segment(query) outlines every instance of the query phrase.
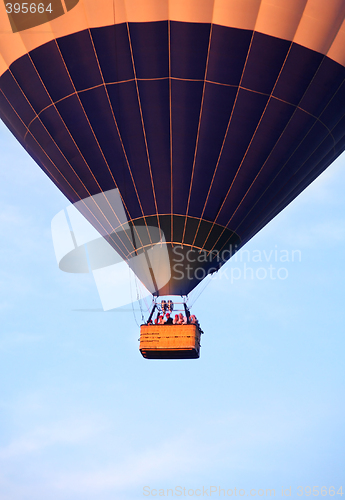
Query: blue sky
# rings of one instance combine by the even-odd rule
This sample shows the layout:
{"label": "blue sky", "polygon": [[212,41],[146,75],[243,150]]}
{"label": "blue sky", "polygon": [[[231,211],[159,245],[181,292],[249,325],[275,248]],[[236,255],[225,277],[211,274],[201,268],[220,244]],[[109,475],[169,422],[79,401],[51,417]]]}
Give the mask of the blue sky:
{"label": "blue sky", "polygon": [[[191,310],[199,317],[204,333],[200,360],[144,361],[138,350],[140,312],[135,317],[128,306],[119,311],[100,312],[101,304],[92,276],[67,274],[58,270],[49,228],[52,218],[69,204],[1,123],[0,130],[0,421],[0,500],[137,500],[141,498],[167,497],[168,488],[173,489],[174,497],[195,496],[204,488],[209,495],[211,486],[227,490],[241,489],[246,497],[251,490],[274,488],[278,498],[282,490],[291,487],[291,498],[299,498],[297,486],[344,487],[345,408],[344,399],[344,343],[345,158],[340,158],[299,197],[247,245],[248,252],[229,262],[195,302]],[[284,279],[261,279],[272,264]],[[244,265],[252,268],[254,277],[244,275]],[[212,498],[223,498],[218,489]],[[279,261],[282,254],[288,261]]]}

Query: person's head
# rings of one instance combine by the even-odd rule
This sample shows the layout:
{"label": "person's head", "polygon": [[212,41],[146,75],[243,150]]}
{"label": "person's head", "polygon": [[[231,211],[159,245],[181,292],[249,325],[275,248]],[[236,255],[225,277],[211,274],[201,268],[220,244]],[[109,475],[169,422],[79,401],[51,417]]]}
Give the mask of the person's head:
{"label": "person's head", "polygon": [[178,319],[179,315],[178,317],[178,314],[175,314],[175,319]]}
{"label": "person's head", "polygon": [[179,316],[182,320],[183,318],[183,314],[181,313],[179,313]]}
{"label": "person's head", "polygon": [[156,318],[154,321],[155,325],[156,324],[158,323],[158,319]]}
{"label": "person's head", "polygon": [[166,317],[167,319],[170,318],[170,313],[166,313]]}

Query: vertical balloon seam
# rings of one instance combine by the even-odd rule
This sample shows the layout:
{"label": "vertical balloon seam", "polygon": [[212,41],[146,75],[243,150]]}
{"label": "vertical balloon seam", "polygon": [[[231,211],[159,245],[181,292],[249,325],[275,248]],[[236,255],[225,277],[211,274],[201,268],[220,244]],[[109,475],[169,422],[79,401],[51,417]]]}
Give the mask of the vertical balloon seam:
{"label": "vertical balloon seam", "polygon": [[[314,75],[312,80],[309,82],[308,86],[300,100],[299,104],[300,104],[307,91],[310,87],[310,86],[321,66],[322,62],[326,56],[323,56],[323,57]],[[223,208],[226,199],[229,193],[232,186],[233,185],[231,185],[227,194],[223,202],[222,206]],[[291,117],[280,137],[282,137],[282,136],[288,125],[291,121],[293,117]],[[215,219],[215,221],[216,221],[218,217],[221,210],[222,209],[220,209]],[[280,170],[278,173],[283,169],[285,165],[289,160],[289,158]],[[299,146],[300,145],[298,145],[295,150],[297,150]],[[228,221],[228,225],[230,223],[231,219]],[[277,80],[275,86],[277,85],[278,79]],[[306,137],[309,133],[309,130],[306,135]],[[303,138],[300,144],[302,143],[304,139]],[[266,163],[265,161],[265,164],[261,167],[263,168]],[[279,76],[282,75],[280,71]],[[284,65],[286,61],[286,59],[285,58]],[[277,142],[276,145],[279,141],[279,138]],[[295,114],[296,110],[296,108],[294,112]],[[291,156],[295,153],[293,152]]]}
{"label": "vertical balloon seam", "polygon": [[[32,136],[35,141],[42,151],[47,157],[54,167],[58,170],[60,174],[64,179],[70,186],[72,190],[74,190],[73,186],[70,184],[68,180],[57,167],[49,156],[39,143],[34,136]],[[59,183],[56,177],[54,177],[53,173],[42,165],[44,169],[46,174],[52,179],[56,182],[54,183],[59,184]],[[1,89],[1,92],[11,107],[23,124],[24,128],[26,126],[12,105],[8,100],[6,96]],[[119,252],[122,253],[121,249],[118,246],[115,242],[114,243],[118,249]],[[27,132],[31,135],[32,135],[30,131],[28,129]],[[104,230],[106,229],[102,226]],[[83,202],[83,199],[80,200]]]}
{"label": "vertical balloon seam", "polygon": [[[111,172],[107,161],[99,144],[95,133],[88,119],[87,115],[80,99],[79,94],[75,87],[73,80],[70,74],[65,61],[57,40],[56,39],[56,44],[62,61],[65,67],[66,72],[72,84],[79,102],[80,106],[82,109],[86,119],[88,122],[91,131],[98,145],[98,147],[103,157],[109,171]],[[94,47],[93,40],[91,36],[90,29],[88,31],[93,48]],[[140,203],[139,197],[133,178],[133,183],[138,197],[139,205]],[[98,66],[101,77],[104,83],[104,81],[100,66]],[[65,126],[68,131],[68,128],[61,116],[61,118]],[[71,133],[69,133],[74,143],[75,142]],[[97,60],[97,64],[99,62],[95,51],[95,56]],[[118,127],[116,122],[116,127],[119,133]],[[120,136],[121,145],[123,143]],[[78,146],[76,145],[77,149],[79,150]],[[82,153],[80,152],[81,156],[83,157]],[[112,172],[111,174],[112,178],[113,178]],[[115,185],[117,189],[117,185],[115,184]],[[98,188],[102,191],[100,187]],[[127,235],[128,239],[130,237]],[[121,191],[120,194],[121,196]],[[124,152],[125,153],[125,149]]]}
{"label": "vertical balloon seam", "polygon": [[[244,238],[243,245],[250,239],[269,222],[282,210],[290,203],[294,200],[297,195],[303,190],[327,168],[334,159],[333,155],[329,160],[327,160],[326,164],[322,163],[322,159],[330,155],[325,154],[318,164],[322,166],[318,169],[315,167],[305,175],[303,179],[300,180],[298,184],[293,187],[285,196],[285,197],[278,200],[278,202],[271,211],[266,214],[265,219],[260,221],[258,225],[249,231],[250,228],[250,224],[255,225],[255,220],[260,217],[260,212],[254,221],[244,228],[251,236]],[[276,193],[275,198],[278,198],[279,193],[284,188],[282,188]],[[312,179],[310,181],[311,173],[313,173]],[[313,152],[317,151],[318,148]],[[266,205],[268,208],[269,204]],[[302,188],[299,186],[303,186]]]}
{"label": "vertical balloon seam", "polygon": [[[250,49],[252,45],[254,35],[253,31],[251,38],[250,43],[247,54],[238,86],[234,103],[231,112],[227,127],[221,148],[215,168],[210,186],[204,206],[201,217],[203,217],[204,212],[206,208],[207,203],[211,190],[213,182],[215,178],[224,146],[228,133],[228,132],[233,115],[239,93],[240,86],[242,81],[249,55]],[[196,237],[199,230],[199,226],[196,233]]]}
{"label": "vertical balloon seam", "polygon": [[170,164],[170,195],[171,225],[171,229],[170,233],[171,241],[173,241],[173,196],[174,192],[173,185],[173,146],[172,123],[172,93],[171,70],[171,22],[169,18],[168,23],[168,57],[169,79],[169,144],[170,152],[169,150]]}
{"label": "vertical balloon seam", "polygon": [[[134,81],[136,86],[136,90],[139,109],[141,117],[143,133],[146,149],[150,177],[151,179],[151,184],[153,188],[154,201],[155,205],[158,225],[158,227],[160,223],[159,221],[157,205],[155,193],[150,162],[144,126],[142,112],[141,108],[139,91],[138,86],[134,59],[131,41],[130,32],[128,21],[126,21],[126,25],[127,33],[131,55],[132,66],[134,75]],[[139,197],[139,193],[137,190],[136,185],[135,188],[141,208],[147,229],[150,240],[151,240],[150,231],[149,233],[148,227],[146,223],[145,213],[142,207]],[[135,185],[134,177],[132,173],[128,159],[126,154],[128,168],[129,168],[133,184]],[[121,141],[123,145],[123,141],[121,140]]]}
{"label": "vertical balloon seam", "polygon": [[[117,122],[112,105],[111,104],[107,86],[105,82],[102,70],[100,64],[99,60],[90,28],[89,30],[89,34],[94,52],[97,62],[99,70],[102,80],[110,110],[113,118],[114,122],[121,144],[126,161],[127,165],[129,169],[135,191],[145,220],[144,212],[143,212],[138,191],[131,171],[127,155],[125,149],[118,126]],[[128,208],[125,202],[120,190],[119,191],[122,202],[129,217],[130,217],[130,213]],[[118,187],[112,172],[108,163],[107,164],[108,169],[114,181],[116,187],[118,190]],[[140,242],[141,241],[140,236],[135,227],[134,229]],[[148,234],[149,234],[147,223],[146,225]],[[114,17],[115,15],[115,7],[114,9]],[[99,146],[100,150],[102,148]]]}
{"label": "vertical balloon seam", "polygon": [[[291,43],[289,49],[278,75],[271,92],[268,98],[264,109],[255,129],[254,133],[250,141],[238,168],[233,179],[228,191],[216,216],[215,221],[216,221],[229,195],[239,173],[253,141],[256,133],[260,126],[262,120],[265,114],[268,107],[274,91],[283,69],[286,61],[290,52],[292,44]],[[228,223],[228,225],[231,221],[231,218]],[[253,183],[256,180],[254,179]]]}
{"label": "vertical balloon seam", "polygon": [[[261,198],[273,183],[283,169],[290,160],[297,150],[302,144],[304,140],[309,134],[311,130],[315,125],[317,121],[323,125],[329,133],[324,140],[325,140],[330,136],[333,140],[333,144],[332,148],[335,152],[335,139],[332,134],[332,131],[320,120],[316,116],[316,120],[309,131],[307,132],[306,136],[302,139],[300,143],[292,153],[290,157],[288,158],[286,162],[277,173],[265,190],[253,206],[248,212],[247,214],[242,220],[237,227],[237,228],[242,224],[245,219],[254,208]],[[237,210],[244,199],[253,185],[255,181],[260,174],[269,157],[268,157],[250,186],[241,201],[236,210],[232,215],[231,219],[229,219],[228,223],[229,225]],[[311,152],[309,157],[313,155],[318,148],[319,148],[320,144],[318,144],[315,150]],[[299,171],[303,166],[307,162],[309,158],[300,166]],[[272,151],[269,156],[274,152]]]}
{"label": "vertical balloon seam", "polygon": [[150,159],[150,153],[149,155],[147,140],[143,118],[142,109],[138,84],[134,59],[131,39],[130,30],[128,22],[126,23],[127,27],[128,35],[130,47],[131,57],[133,68],[137,95],[140,113],[141,118],[141,122],[145,144],[146,151],[149,170],[153,192],[154,202],[156,211],[158,227],[160,228],[160,223],[158,214],[158,210],[154,184]]}
{"label": "vertical balloon seam", "polygon": [[[218,157],[218,158],[214,174],[212,181],[213,184],[215,177],[221,157],[223,149],[228,133],[237,101],[240,91],[241,85],[244,75],[252,45],[253,43],[255,32],[253,31],[250,43],[245,61],[242,72],[235,99],[229,120],[224,139],[221,151]],[[211,184],[208,195],[210,194],[212,184]],[[210,235],[212,228],[211,228],[208,236]],[[224,203],[224,199],[222,205],[222,207]],[[205,209],[206,207],[206,201],[205,203]]]}
{"label": "vertical balloon seam", "polygon": [[[12,104],[7,98],[2,89],[1,91],[4,96],[15,113],[21,121],[26,129],[27,129],[27,131],[25,135],[30,134],[37,143],[42,150],[42,151],[52,163],[55,167],[58,172],[62,175],[68,184],[69,184],[69,182],[60,171],[52,160],[48,155],[43,149],[36,139],[22,120],[20,116],[15,109]],[[30,106],[34,112],[36,112],[35,111],[30,102],[27,98],[23,90],[16,80],[13,74],[10,70],[8,70],[12,77],[14,81],[20,90]],[[62,152],[61,151],[61,155],[65,158],[67,163],[68,163],[68,161],[65,157]],[[87,190],[86,186],[82,183],[81,179],[79,179],[85,188],[86,192]],[[72,186],[70,187],[74,190]],[[42,124],[43,126],[44,128],[44,124]],[[47,133],[49,134],[48,130]],[[73,170],[72,166],[71,169]]]}
{"label": "vertical balloon seam", "polygon": [[205,93],[206,81],[207,77],[210,52],[212,38],[213,26],[213,18],[214,14],[215,0],[213,0],[212,15],[212,20],[211,18],[209,37],[207,53],[205,69],[204,76],[202,97],[199,118],[198,128],[195,147],[190,184],[187,204],[185,224],[184,227],[182,239],[182,245],[184,240],[187,222],[187,216],[189,212],[189,208],[193,181],[195,165],[199,139],[201,121],[202,117],[204,101]]}
{"label": "vertical balloon seam", "polygon": [[[45,129],[49,135],[59,151],[69,165],[71,169],[75,174],[78,178],[80,182],[84,187],[86,191],[91,196],[86,186],[75,171],[72,166],[63,153],[40,119],[37,114],[35,115],[40,121],[42,125]],[[36,140],[35,136],[32,136],[39,146],[44,154],[49,158],[49,160],[64,179],[70,186],[73,191],[77,194],[73,187],[62,173],[57,166],[48,155],[41,146]],[[33,110],[36,113],[24,91],[16,79],[11,70],[8,70],[12,77],[14,81],[20,90],[30,106]],[[2,93],[18,117],[22,121],[19,115],[8,100],[6,96],[2,90]],[[28,55],[30,60],[34,68],[36,69],[34,64],[29,54]],[[32,135],[30,131],[23,122],[22,123],[27,129],[26,136],[28,132]],[[50,171],[48,170],[50,176],[56,179]],[[48,91],[46,90],[47,94],[49,95]],[[81,197],[80,199],[82,202],[83,200]],[[114,242],[117,247],[119,246]],[[55,104],[52,102],[53,106]],[[102,226],[104,230],[106,229]]]}
{"label": "vertical balloon seam", "polygon": [[[118,187],[108,162],[100,145],[96,135],[88,117],[77,91],[76,91],[79,101],[80,105],[82,108],[96,142],[102,156],[109,172],[114,183],[115,188],[118,189]],[[117,123],[114,115],[113,110],[110,104],[109,94],[108,94],[103,75],[97,54],[90,29],[88,29],[89,36],[97,63],[100,75],[102,79],[102,84],[105,90],[110,109],[118,131]],[[129,211],[119,189],[120,196],[124,205],[125,209],[130,217]],[[133,244],[133,240],[130,239],[129,234],[125,233],[127,237]],[[117,216],[110,204],[109,205],[112,209],[114,214],[117,218]],[[140,237],[135,228],[135,230],[140,241]],[[148,226],[146,225],[148,233],[149,234]],[[63,59],[63,57],[60,50],[60,54]],[[66,71],[68,71],[66,64]],[[70,77],[72,84],[72,78]]]}
{"label": "vertical balloon seam", "polygon": [[[273,183],[280,173],[285,167],[295,153],[300,147],[303,143],[303,142],[317,122],[321,123],[326,129],[328,131],[328,135],[323,139],[326,140],[330,135],[333,140],[333,145],[332,149],[335,150],[335,139],[332,134],[332,130],[328,130],[330,129],[319,119],[319,117],[315,117],[316,121],[314,123],[311,128],[306,134],[304,138],[302,139],[285,163],[277,173],[260,197],[249,211],[245,218],[241,221],[235,230],[235,232],[245,219],[254,208],[261,198]],[[330,103],[341,87],[345,83],[345,78],[320,114],[321,116],[330,104]],[[320,144],[317,144],[316,148],[311,152],[309,156],[299,168],[298,170],[301,170],[310,157],[314,154],[317,149],[319,148]],[[344,115],[338,120],[337,124],[342,120],[345,115]],[[260,174],[264,165],[260,169],[258,176]],[[281,137],[284,132],[287,129],[285,128],[280,137]],[[230,219],[226,227],[230,223],[231,219]],[[254,180],[251,186],[254,184],[255,178]]]}
{"label": "vertical balloon seam", "polygon": [[[68,127],[66,123],[63,119],[60,113],[57,109],[38,71],[29,53],[28,55],[29,59],[36,72],[38,77],[40,80],[42,85],[50,99],[52,104],[56,110],[59,116],[70,136],[78,151],[80,155],[83,159],[90,172],[92,176],[96,182],[101,192],[102,192],[101,186],[99,184],[93,172],[81,151],[75,141],[73,136]],[[63,59],[61,52],[58,47],[59,52],[64,63],[66,72],[70,79],[72,85],[75,91],[75,95],[77,96],[80,106],[84,113],[86,119],[88,123],[96,141],[106,164],[108,165],[102,151],[89,121],[86,113],[83,107],[73,81],[68,70],[64,60]],[[111,225],[106,216],[104,216],[107,222]],[[87,188],[82,181],[81,181],[85,188]],[[52,138],[56,145],[58,147],[54,139]],[[70,167],[74,170],[72,166]],[[106,197],[104,198],[108,201]],[[95,201],[98,208],[99,207]]]}
{"label": "vertical balloon seam", "polygon": [[[300,180],[298,185],[292,188],[292,190],[288,192],[284,198],[280,199],[278,204],[271,210],[265,218],[267,222],[263,225],[260,225],[260,227],[257,231],[255,228],[255,234],[265,225],[278,213],[287,206],[286,201],[284,200],[290,199],[289,203],[295,199],[295,195],[291,200],[292,193],[296,192],[300,192],[298,186],[302,185],[306,187],[310,184],[309,180],[305,186],[305,180],[310,177],[311,172],[308,172],[304,177],[304,178]],[[326,166],[322,164],[319,170],[313,178],[313,180],[317,178],[330,164],[334,159],[333,155],[331,160],[327,162]],[[303,166],[310,158],[319,148],[321,144],[318,144],[314,151],[310,155],[301,166],[299,169],[300,170]],[[329,150],[319,162],[319,165],[325,157],[329,155]],[[345,113],[341,118],[338,123],[345,117]],[[275,197],[278,198],[279,193],[278,191]],[[282,207],[279,211],[277,207]],[[259,215],[255,218],[259,218],[260,213]],[[328,139],[326,136],[324,140]],[[269,204],[265,205],[269,207]],[[345,136],[344,132],[343,139]]]}
{"label": "vertical balloon seam", "polygon": [[[240,202],[226,225],[226,228],[230,224],[233,217],[235,216],[236,212],[240,206],[257,179],[261,173],[264,167],[272,154],[274,149],[276,145],[275,145],[268,156],[253,180],[250,186]],[[335,139],[332,134],[331,130],[327,126],[327,125],[322,122],[319,117],[314,116],[310,113],[298,106],[296,106],[296,110],[299,109],[313,117],[320,123],[325,127],[328,132],[329,136],[331,136],[333,140],[333,145],[334,143],[333,150],[335,147]],[[287,160],[286,162],[277,173],[275,177],[272,179],[271,184],[267,186],[266,190],[265,190],[257,201],[258,202],[260,198],[264,195],[267,190],[274,181],[275,179],[283,169],[295,152],[300,146],[303,142],[303,138],[301,142],[296,148],[296,149]],[[292,115],[291,119],[287,124],[280,137],[281,137],[288,126],[294,115]],[[245,218],[249,215],[250,211],[254,209],[255,204],[249,211]],[[313,123],[312,128],[315,126],[316,122]],[[305,137],[310,133],[309,129]],[[241,225],[244,219],[238,224]],[[279,138],[277,142],[278,144]],[[302,168],[302,164],[300,168]]]}

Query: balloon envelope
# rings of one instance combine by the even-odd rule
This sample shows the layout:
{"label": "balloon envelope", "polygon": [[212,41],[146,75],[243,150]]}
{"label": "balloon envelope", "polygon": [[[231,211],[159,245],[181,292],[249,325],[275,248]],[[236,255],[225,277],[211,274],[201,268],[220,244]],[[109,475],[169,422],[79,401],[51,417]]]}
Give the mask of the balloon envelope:
{"label": "balloon envelope", "polygon": [[[7,14],[4,5],[0,4],[0,117],[38,164],[72,203],[117,187],[130,224],[121,230],[121,220],[115,217],[112,222],[95,204],[94,210],[81,206],[80,210],[127,261],[163,241],[149,232],[151,226],[163,232],[170,259],[171,280],[162,287],[151,285],[150,291],[156,295],[187,294],[210,272],[215,271],[324,171],[345,148],[345,56],[344,29],[345,3],[340,0],[321,2],[317,0],[183,0],[114,0],[59,2],[53,3],[57,10],[35,26],[25,18]],[[136,269],[139,278],[145,283],[145,274]]]}

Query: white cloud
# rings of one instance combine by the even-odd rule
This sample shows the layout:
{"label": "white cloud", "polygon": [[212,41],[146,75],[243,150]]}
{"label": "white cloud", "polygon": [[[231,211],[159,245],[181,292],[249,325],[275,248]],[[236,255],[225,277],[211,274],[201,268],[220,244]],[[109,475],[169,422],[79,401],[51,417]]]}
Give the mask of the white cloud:
{"label": "white cloud", "polygon": [[343,201],[341,194],[337,188],[345,181],[344,172],[345,155],[343,154],[332,164],[316,179],[305,189],[293,204],[297,207],[298,204],[302,205],[313,204],[337,205]]}
{"label": "white cloud", "polygon": [[7,300],[0,302],[0,311],[6,310],[10,308],[11,306]]}
{"label": "white cloud", "polygon": [[54,486],[60,490],[73,491],[80,493],[88,493],[92,492],[99,493],[109,490],[118,489],[123,489],[135,486],[142,486],[146,484],[148,480],[153,481],[165,480],[182,473],[185,474],[197,470],[200,466],[200,457],[196,439],[192,438],[185,433],[180,437],[172,436],[170,439],[161,441],[156,447],[152,447],[140,453],[136,453],[130,456],[125,460],[117,464],[112,464],[94,471],[77,472],[69,474],[61,474]]}
{"label": "white cloud", "polygon": [[28,216],[24,211],[24,207],[20,208],[9,204],[0,204],[0,240],[1,244],[0,251],[3,260],[17,262],[19,266],[24,259],[36,259],[42,261],[42,259],[46,260],[46,254],[50,252],[53,256],[53,249],[50,235],[47,228],[39,225],[40,221],[38,217]]}
{"label": "white cloud", "polygon": [[[289,410],[288,402],[269,402],[253,412],[251,408],[226,413],[219,417],[208,419],[200,418],[199,422],[194,422],[178,435],[172,435],[167,439],[161,439],[156,446],[152,446],[139,453],[133,453],[124,460],[93,470],[76,471],[66,474],[60,474],[56,480],[52,479],[55,488],[61,491],[99,495],[108,491],[125,490],[150,484],[153,488],[158,483],[185,479],[194,474],[202,475],[202,470],[209,474],[214,467],[215,473],[225,469],[232,472],[251,469],[258,471],[265,471],[273,469],[277,466],[272,449],[280,450],[298,438],[312,423],[309,411],[304,412]],[[264,451],[271,450],[267,458],[263,458]]]}
{"label": "white cloud", "polygon": [[336,245],[345,240],[345,219],[332,219],[319,222],[311,221],[306,221],[306,224],[302,224],[296,225],[293,229],[291,226],[286,228],[285,237],[286,242],[290,244],[293,242],[295,249],[318,248],[322,244],[323,247],[328,247],[331,245]]}
{"label": "white cloud", "polygon": [[[18,333],[10,333],[0,336],[0,350],[5,350],[9,348],[16,347],[20,347],[27,344],[35,343],[40,342],[46,338],[44,335],[35,335],[22,333]],[[1,303],[0,305],[0,311],[1,309]]]}
{"label": "white cloud", "polygon": [[332,220],[328,222],[323,222],[318,224],[311,228],[311,232],[314,237],[314,243],[320,242],[320,239],[326,242],[327,246],[332,242],[337,242],[345,240],[345,220],[341,219],[335,219],[337,220]]}
{"label": "white cloud", "polygon": [[[42,425],[14,440],[7,446],[0,449],[0,469],[6,470],[5,477],[8,483],[4,489],[13,493],[12,499],[34,498],[43,499],[49,495],[55,498],[122,498],[131,492],[141,491],[146,484],[153,488],[163,483],[170,487],[193,480],[201,481],[227,474],[223,477],[238,477],[247,470],[258,475],[269,473],[287,473],[286,455],[292,472],[295,465],[290,456],[296,457],[307,441],[309,430],[315,437],[328,410],[314,401],[306,401],[296,409],[295,401],[285,398],[272,400],[268,399],[241,408],[236,404],[233,410],[200,413],[200,419],[186,420],[186,424],[180,433],[162,425],[157,427],[157,435],[148,434],[147,444],[126,447],[126,439],[131,433],[130,427],[121,430],[98,416],[94,418],[60,420],[47,425]],[[60,446],[69,445],[67,460],[58,465],[53,457],[59,454]],[[20,484],[27,486],[22,494],[16,493],[17,483],[8,482],[10,477],[20,477]],[[139,429],[135,426],[134,433],[145,434],[145,426]],[[19,464],[23,464],[24,468],[18,476]],[[39,453],[46,450],[43,460]],[[231,398],[231,394],[223,394],[227,398]]]}
{"label": "white cloud", "polygon": [[15,439],[6,446],[0,448],[0,460],[18,459],[24,456],[39,452],[54,445],[73,445],[87,442],[90,438],[95,436],[104,427],[103,422],[92,419],[87,419],[76,418],[72,419],[66,419],[39,426],[19,437]]}

